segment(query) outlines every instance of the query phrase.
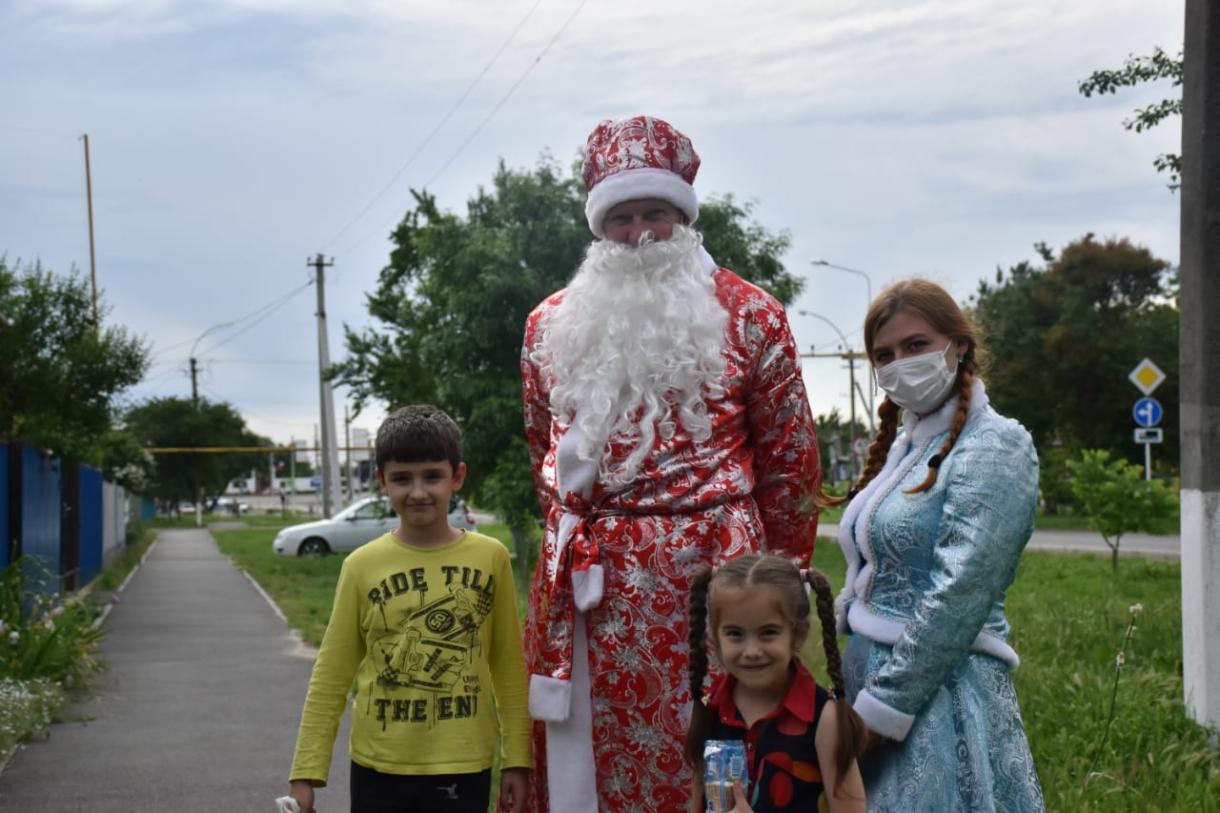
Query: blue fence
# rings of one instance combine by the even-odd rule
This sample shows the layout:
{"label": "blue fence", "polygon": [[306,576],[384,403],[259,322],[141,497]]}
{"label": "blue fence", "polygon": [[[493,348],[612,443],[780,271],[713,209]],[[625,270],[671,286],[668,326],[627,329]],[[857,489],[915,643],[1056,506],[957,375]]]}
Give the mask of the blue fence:
{"label": "blue fence", "polygon": [[[32,576],[38,577],[44,574],[60,574],[61,548],[60,461],[29,447],[21,447],[19,456],[21,497],[20,550],[28,559]],[[53,592],[57,592],[57,585],[46,585]]]}
{"label": "blue fence", "polygon": [[101,472],[88,466],[59,460],[39,450],[21,445],[0,445],[0,566],[7,566],[18,556],[26,557],[28,577],[44,591],[74,590],[92,581],[107,562],[109,554],[117,552],[125,541],[125,498],[121,489],[104,481]]}
{"label": "blue fence", "polygon": [[79,584],[84,585],[91,581],[100,571],[103,565],[103,509],[102,505],[103,479],[100,471],[81,465],[79,477]]}

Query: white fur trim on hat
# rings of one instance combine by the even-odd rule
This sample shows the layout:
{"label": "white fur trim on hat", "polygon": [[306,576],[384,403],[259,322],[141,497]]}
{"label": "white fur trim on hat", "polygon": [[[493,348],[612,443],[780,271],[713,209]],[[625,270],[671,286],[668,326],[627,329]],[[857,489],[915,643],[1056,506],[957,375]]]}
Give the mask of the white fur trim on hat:
{"label": "white fur trim on hat", "polygon": [[677,174],[665,169],[650,167],[641,167],[617,172],[603,179],[589,191],[586,207],[586,216],[590,230],[599,238],[605,238],[603,225],[607,214],[614,206],[625,201],[652,198],[662,199],[672,204],[686,215],[689,224],[693,224],[698,217],[698,201],[693,186]]}

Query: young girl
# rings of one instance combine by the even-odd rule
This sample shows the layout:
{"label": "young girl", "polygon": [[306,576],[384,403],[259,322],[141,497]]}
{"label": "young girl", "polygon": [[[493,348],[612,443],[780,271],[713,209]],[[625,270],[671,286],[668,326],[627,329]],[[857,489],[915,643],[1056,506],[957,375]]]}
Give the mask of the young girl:
{"label": "young girl", "polygon": [[[863,725],[844,697],[831,590],[825,576],[816,570],[800,571],[786,559],[772,556],[747,555],[730,560],[714,571],[705,567],[697,572],[692,585],[690,637],[691,691],[694,701],[684,754],[695,775],[691,811],[699,813],[705,809],[703,779],[705,742],[710,739],[744,741],[750,788],[735,785],[733,813],[818,810],[825,789],[825,807],[832,813],[865,811],[864,789],[856,760],[865,745]],[[834,688],[833,698],[814,679],[797,655],[810,630],[810,606],[804,585],[809,584],[815,593],[828,669]],[[713,650],[726,674],[713,684],[707,704],[703,700],[703,685],[708,666],[707,645],[709,628]]]}

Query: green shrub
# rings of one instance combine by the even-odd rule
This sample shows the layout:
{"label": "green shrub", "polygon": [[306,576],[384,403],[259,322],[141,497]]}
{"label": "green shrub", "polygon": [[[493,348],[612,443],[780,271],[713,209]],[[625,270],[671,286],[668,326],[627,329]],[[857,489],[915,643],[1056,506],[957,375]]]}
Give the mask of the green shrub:
{"label": "green shrub", "polygon": [[1117,571],[1120,538],[1127,532],[1161,533],[1165,523],[1178,521],[1178,496],[1159,480],[1144,480],[1140,467],[1121,459],[1112,459],[1107,450],[1085,450],[1079,460],[1067,460],[1066,465],[1073,477],[1072,489],[1077,501],[1089,519],[1090,526],[1097,530],[1111,549],[1113,570]]}
{"label": "green shrub", "polygon": [[0,571],[0,679],[8,678],[26,681],[45,679],[69,686],[83,686],[90,675],[101,668],[96,653],[102,634],[101,629],[94,626],[97,610],[79,599],[47,595],[34,589],[49,580],[31,578],[29,574],[41,571],[30,557],[21,557]]}
{"label": "green shrub", "polygon": [[1079,508],[1072,486],[1072,474],[1068,467],[1068,460],[1078,456],[1076,452],[1058,446],[1040,450],[1040,476],[1039,487],[1043,512],[1048,515],[1057,515],[1063,513],[1069,513]]}

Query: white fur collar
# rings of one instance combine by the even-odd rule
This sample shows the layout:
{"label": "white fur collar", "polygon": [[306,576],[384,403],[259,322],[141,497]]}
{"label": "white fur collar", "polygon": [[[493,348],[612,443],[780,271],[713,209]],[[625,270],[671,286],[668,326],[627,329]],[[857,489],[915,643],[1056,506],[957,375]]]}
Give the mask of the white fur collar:
{"label": "white fur collar", "polygon": [[[902,416],[903,430],[892,444],[882,469],[847,505],[840,520],[838,539],[849,569],[838,602],[841,611],[844,603],[862,591],[856,589],[857,578],[863,575],[862,583],[871,581],[871,550],[868,545],[868,540],[871,512],[897,481],[904,477],[914,463],[914,459],[905,461],[908,449],[921,447],[938,434],[949,431],[960,397],[955,395],[934,412],[922,417],[906,410]],[[976,377],[973,382],[969,415],[973,414],[987,406],[989,400],[982,380]],[[841,616],[839,620],[840,631],[845,630],[845,618]]]}
{"label": "white fur collar", "polygon": [[[934,412],[922,417],[908,410],[904,410],[902,417],[903,434],[912,445],[918,445],[930,438],[949,430],[960,399],[959,395],[954,395],[943,404]],[[972,392],[968,413],[973,414],[987,405],[989,401],[982,380],[975,376],[972,386]]]}

